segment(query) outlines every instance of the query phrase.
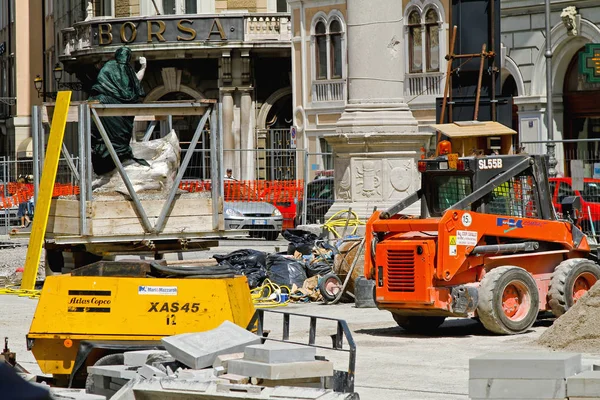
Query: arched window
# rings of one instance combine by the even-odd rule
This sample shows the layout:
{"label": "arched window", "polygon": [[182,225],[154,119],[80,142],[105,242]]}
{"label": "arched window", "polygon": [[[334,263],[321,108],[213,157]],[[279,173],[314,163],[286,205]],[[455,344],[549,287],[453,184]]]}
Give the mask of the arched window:
{"label": "arched window", "polygon": [[316,68],[316,79],[327,79],[327,40],[326,27],[324,22],[320,21],[315,25],[315,46]]}
{"label": "arched window", "polygon": [[331,78],[336,79],[342,78],[342,28],[340,23],[336,18],[331,22],[329,32],[330,32],[331,62]]}
{"label": "arched window", "polygon": [[409,38],[408,42],[409,50],[409,73],[417,73],[422,72],[422,52],[423,48],[422,43],[422,31],[419,11],[415,11],[411,12],[408,19],[408,34]]}
{"label": "arched window", "polygon": [[426,54],[427,72],[438,72],[440,65],[439,31],[438,18],[437,12],[433,9],[429,9],[426,14],[425,20],[426,42]]}

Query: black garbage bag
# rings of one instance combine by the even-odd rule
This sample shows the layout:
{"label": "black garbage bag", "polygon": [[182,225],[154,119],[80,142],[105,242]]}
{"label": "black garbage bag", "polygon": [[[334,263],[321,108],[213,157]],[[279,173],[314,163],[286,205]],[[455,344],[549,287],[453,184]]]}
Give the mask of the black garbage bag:
{"label": "black garbage bag", "polygon": [[322,276],[332,272],[332,268],[331,265],[325,262],[314,262],[316,263],[308,264],[306,267],[306,271],[308,278],[319,275]]}
{"label": "black garbage bag", "polygon": [[267,276],[266,263],[266,253],[259,251],[248,249],[241,250],[238,250],[228,254],[214,255],[212,257],[216,259],[220,266],[229,267],[238,273],[246,276],[249,284],[250,288],[255,288],[261,285],[264,280]]}
{"label": "black garbage bag", "polygon": [[283,231],[282,235],[289,242],[288,249],[288,255],[293,255],[297,251],[304,255],[310,255],[315,243],[319,238],[318,236],[310,232],[302,230],[294,229],[290,229]]}
{"label": "black garbage bag", "polygon": [[293,284],[295,284],[299,287],[302,287],[307,277],[303,263],[297,260],[288,258],[277,254],[272,254],[267,257],[267,276],[270,280],[279,285],[283,285],[287,286],[291,289]]}

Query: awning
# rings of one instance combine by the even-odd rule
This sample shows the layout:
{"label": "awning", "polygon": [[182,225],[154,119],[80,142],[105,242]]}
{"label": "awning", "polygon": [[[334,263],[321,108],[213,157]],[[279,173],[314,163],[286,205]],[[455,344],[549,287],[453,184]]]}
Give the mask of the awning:
{"label": "awning", "polygon": [[450,138],[462,138],[486,136],[490,136],[513,135],[517,133],[516,131],[498,122],[488,121],[481,122],[477,121],[462,121],[458,122],[443,124],[437,124],[429,125],[434,129],[439,131],[444,135]]}

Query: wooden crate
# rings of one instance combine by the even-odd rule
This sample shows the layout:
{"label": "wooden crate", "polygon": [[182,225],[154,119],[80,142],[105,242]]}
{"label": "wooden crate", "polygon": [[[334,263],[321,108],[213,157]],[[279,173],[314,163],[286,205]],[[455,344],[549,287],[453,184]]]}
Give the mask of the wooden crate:
{"label": "wooden crate", "polygon": [[[136,213],[133,202],[124,199],[106,200],[102,199],[87,202],[87,216],[88,232],[85,236],[103,237],[122,236],[140,237],[146,234],[140,219]],[[167,215],[166,222],[161,234],[179,234],[208,233],[213,232],[212,199],[206,198],[180,198],[175,198],[173,207]],[[80,236],[79,200],[53,199],[51,206],[46,232],[46,237],[71,236]],[[155,224],[162,210],[164,200],[140,200],[151,224]]]}

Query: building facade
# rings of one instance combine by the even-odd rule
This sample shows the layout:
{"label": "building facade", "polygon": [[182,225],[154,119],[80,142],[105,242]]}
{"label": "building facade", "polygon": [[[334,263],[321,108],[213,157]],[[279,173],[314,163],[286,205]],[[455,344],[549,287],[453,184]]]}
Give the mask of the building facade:
{"label": "building facade", "polygon": [[31,106],[35,104],[40,104],[43,99],[39,97],[34,85],[34,80],[37,75],[43,75],[43,51],[46,32],[45,19],[42,1],[22,1],[8,0],[0,2],[0,151],[0,155],[14,158],[18,156],[31,156],[30,142]]}
{"label": "building facade", "polygon": [[[330,150],[324,138],[335,134],[341,115],[348,103],[349,82],[347,61],[352,50],[347,37],[348,0],[289,0],[293,35],[294,124],[306,135],[310,151],[317,152]],[[600,106],[599,83],[590,81],[582,72],[578,64],[587,44],[600,43],[600,6],[594,1],[553,1],[551,7],[551,26],[554,140],[583,139],[576,143],[557,143],[556,151],[559,173],[569,174],[568,160],[583,159],[587,177],[593,175],[593,164],[600,162],[600,145],[588,141],[600,137]],[[545,17],[543,0],[518,1],[514,0],[501,0],[501,38],[501,52],[496,57],[496,65],[500,71],[501,83],[496,95],[513,97],[513,128],[519,132],[518,140],[527,152],[546,153],[545,143],[530,143],[547,141],[546,116],[546,100]],[[403,59],[403,96],[419,125],[419,132],[430,131],[429,125],[436,121],[435,99],[443,96],[452,21],[449,2],[434,0],[403,0],[402,18],[395,22],[402,28],[402,49],[396,54]],[[594,54],[589,54],[588,63],[594,62]],[[374,40],[365,36],[362,40]]]}
{"label": "building facade", "polygon": [[[279,160],[242,151],[242,149],[286,149],[290,147],[289,129],[292,121],[291,54],[291,27],[286,1],[278,0],[53,0],[23,2],[11,0],[3,2],[0,42],[6,43],[4,54],[0,45],[0,70],[6,77],[0,90],[5,98],[17,98],[16,105],[3,107],[2,131],[8,139],[0,145],[0,154],[30,158],[31,142],[31,105],[53,100],[57,90],[73,89],[73,100],[85,100],[102,65],[113,57],[116,50],[122,46],[131,47],[135,60],[145,56],[148,64],[142,85],[146,93],[145,102],[181,100],[217,99],[222,106],[225,158],[224,167],[234,169],[234,176],[244,179],[270,179],[295,176],[297,166],[291,165],[290,158]],[[184,149],[191,138],[195,125],[193,120],[175,118],[174,125]],[[200,146],[209,147],[206,134]]]}
{"label": "building facade", "polygon": [[[337,124],[348,104],[349,94],[348,57],[352,49],[348,45],[348,0],[289,0],[292,22],[294,102],[294,123],[307,142],[308,151],[317,154],[331,152],[326,137],[336,135]],[[402,92],[397,95],[405,100],[417,121],[421,132],[430,132],[429,124],[435,123],[435,98],[443,95],[448,35],[448,2],[435,0],[404,0],[402,4],[402,18],[391,22],[402,29],[402,37],[395,37],[396,43],[389,43],[394,56],[402,59],[403,68],[391,73],[403,82]],[[318,169],[333,165],[325,159],[318,159]],[[361,40],[369,41],[374,38],[365,36]],[[377,93],[373,93],[373,98],[377,98]],[[376,59],[369,62],[377,63]]]}

